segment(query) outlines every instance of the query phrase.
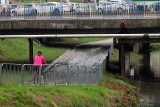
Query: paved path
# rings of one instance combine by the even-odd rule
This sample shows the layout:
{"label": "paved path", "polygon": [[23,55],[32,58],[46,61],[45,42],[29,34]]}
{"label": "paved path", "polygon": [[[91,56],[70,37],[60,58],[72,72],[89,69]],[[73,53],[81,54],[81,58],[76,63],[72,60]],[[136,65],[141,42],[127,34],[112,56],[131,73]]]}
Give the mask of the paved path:
{"label": "paved path", "polygon": [[[107,40],[102,40],[100,41],[87,43],[76,46],[74,49],[69,50],[66,52],[61,56],[51,63],[55,66],[49,66],[48,69],[45,70],[49,72],[46,75],[46,83],[49,84],[68,84],[66,83],[73,84],[97,84],[98,82],[101,78],[104,70],[105,70],[106,66],[106,58],[108,54],[109,51],[112,47],[113,42],[112,39],[105,39]],[[59,64],[54,64],[57,63]]]}
{"label": "paved path", "polygon": [[113,39],[107,39],[105,40],[104,40],[93,42],[86,43],[76,46],[74,49],[66,51],[64,54],[52,62],[52,63],[61,62],[77,61],[82,61],[80,60],[88,61],[93,60],[97,61],[96,60],[101,58],[98,58],[99,55],[99,57],[101,56],[106,57],[108,55],[108,51],[110,48],[110,47],[112,48],[113,43]]}

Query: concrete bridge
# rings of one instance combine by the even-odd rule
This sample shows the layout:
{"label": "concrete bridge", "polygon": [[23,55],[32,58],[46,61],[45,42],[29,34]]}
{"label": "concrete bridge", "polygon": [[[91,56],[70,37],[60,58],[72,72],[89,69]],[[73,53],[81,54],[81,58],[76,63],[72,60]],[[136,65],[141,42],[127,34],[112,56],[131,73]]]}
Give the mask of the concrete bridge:
{"label": "concrete bridge", "polygon": [[93,19],[95,20],[89,19],[80,19],[76,20],[68,19],[63,20],[59,19],[53,20],[31,20],[27,19],[21,20],[13,20],[9,19],[11,20],[1,20],[0,23],[0,35],[9,35],[15,34],[20,35],[29,34],[27,35],[36,34],[114,34],[118,33],[120,25],[120,23],[125,22],[126,25],[130,33],[134,34],[139,33],[159,33],[160,25],[160,19],[112,19],[103,19],[105,20],[99,19]]}

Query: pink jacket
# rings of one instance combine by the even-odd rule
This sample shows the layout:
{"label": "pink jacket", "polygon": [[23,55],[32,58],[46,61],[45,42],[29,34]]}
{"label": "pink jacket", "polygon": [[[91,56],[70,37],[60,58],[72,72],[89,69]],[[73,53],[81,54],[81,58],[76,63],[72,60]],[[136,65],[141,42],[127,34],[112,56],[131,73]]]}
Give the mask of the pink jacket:
{"label": "pink jacket", "polygon": [[34,65],[40,65],[44,63],[45,64],[47,64],[43,56],[41,55],[42,56],[36,55],[34,61]]}

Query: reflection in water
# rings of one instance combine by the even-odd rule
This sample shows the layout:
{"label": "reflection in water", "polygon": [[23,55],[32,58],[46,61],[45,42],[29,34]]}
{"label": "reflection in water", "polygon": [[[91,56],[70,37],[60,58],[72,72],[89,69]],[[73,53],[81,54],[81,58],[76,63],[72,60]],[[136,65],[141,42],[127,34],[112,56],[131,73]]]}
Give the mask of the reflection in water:
{"label": "reflection in water", "polygon": [[143,98],[140,99],[140,107],[160,107],[160,82],[147,81],[143,82],[141,81],[137,81],[132,85],[134,85],[140,88],[141,92],[140,90],[140,93],[143,94]]}
{"label": "reflection in water", "polygon": [[[160,107],[160,53],[158,52],[151,52],[150,55],[150,69],[148,73],[147,72],[148,70],[143,68],[147,68],[145,64],[147,63],[143,63],[143,67],[142,68],[144,69],[140,69],[139,67],[139,71],[141,75],[139,75],[141,80],[139,82],[138,80],[132,85],[134,85],[140,88],[140,92],[143,96],[140,100],[140,107]],[[153,79],[149,78],[153,76]],[[148,78],[141,78],[144,77],[143,76]],[[142,57],[145,58],[147,57]],[[143,60],[144,62],[144,59]]]}
{"label": "reflection in water", "polygon": [[151,55],[150,64],[151,70],[154,74],[154,78],[160,78],[160,54],[157,52],[152,52]]}

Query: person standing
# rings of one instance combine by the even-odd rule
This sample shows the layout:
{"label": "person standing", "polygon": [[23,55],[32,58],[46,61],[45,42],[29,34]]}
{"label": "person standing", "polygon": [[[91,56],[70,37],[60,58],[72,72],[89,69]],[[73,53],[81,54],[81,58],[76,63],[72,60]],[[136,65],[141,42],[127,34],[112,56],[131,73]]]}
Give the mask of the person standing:
{"label": "person standing", "polygon": [[[33,82],[33,79],[35,84],[36,75],[37,77],[39,74],[39,70],[42,64],[47,64],[46,60],[44,58],[44,56],[43,56],[41,51],[38,51],[37,55],[35,56],[33,66],[34,64],[33,68],[34,66],[35,73],[32,79]],[[44,75],[42,71],[41,72],[41,78],[44,83]]]}
{"label": "person standing", "polygon": [[42,52],[40,51],[37,52],[39,53],[35,56],[34,61],[34,65],[38,65],[47,64],[47,63],[42,55]]}

